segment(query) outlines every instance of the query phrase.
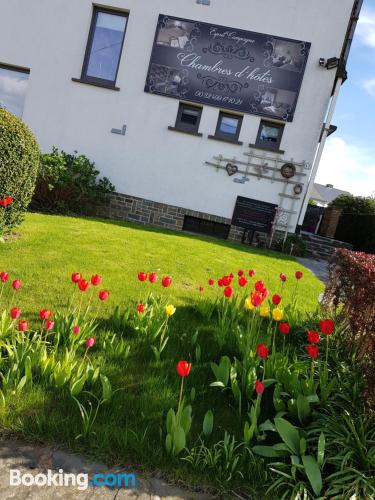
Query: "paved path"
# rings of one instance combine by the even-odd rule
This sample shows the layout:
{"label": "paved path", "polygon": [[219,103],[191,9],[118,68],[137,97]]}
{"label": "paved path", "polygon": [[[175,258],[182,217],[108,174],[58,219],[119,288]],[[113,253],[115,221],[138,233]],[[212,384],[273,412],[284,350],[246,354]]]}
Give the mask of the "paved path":
{"label": "paved path", "polygon": [[324,260],[321,260],[310,258],[295,257],[297,261],[298,261],[315,274],[316,277],[324,283],[327,283],[328,279],[328,262]]}
{"label": "paved path", "polygon": [[[85,473],[89,475],[100,472],[121,472],[121,470],[109,470],[102,464],[91,464],[77,455],[55,450],[45,446],[35,446],[11,439],[4,439],[0,437],[0,500],[12,499],[21,500],[57,500],[61,499],[68,500],[89,500],[93,499],[114,500],[160,500],[164,499],[173,500],[190,499],[203,500],[212,498],[202,493],[192,493],[169,485],[159,479],[142,477],[138,474],[135,488],[122,488],[94,487],[90,486],[85,490],[80,490],[75,486],[27,486],[23,485],[15,486],[10,486],[10,469],[18,469],[23,474],[30,474],[34,477],[41,472],[45,474],[51,469],[51,475],[63,469],[64,473]],[[134,472],[127,470],[127,474]]]}

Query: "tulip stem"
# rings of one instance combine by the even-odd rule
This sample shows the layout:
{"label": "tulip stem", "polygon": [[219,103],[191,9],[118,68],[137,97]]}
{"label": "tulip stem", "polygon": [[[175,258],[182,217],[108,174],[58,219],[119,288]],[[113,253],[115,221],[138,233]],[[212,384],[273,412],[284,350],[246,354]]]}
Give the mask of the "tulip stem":
{"label": "tulip stem", "polygon": [[182,376],[181,378],[181,382],[179,400],[177,414],[177,421],[178,425],[180,424],[181,410],[182,399],[183,393],[184,378]]}

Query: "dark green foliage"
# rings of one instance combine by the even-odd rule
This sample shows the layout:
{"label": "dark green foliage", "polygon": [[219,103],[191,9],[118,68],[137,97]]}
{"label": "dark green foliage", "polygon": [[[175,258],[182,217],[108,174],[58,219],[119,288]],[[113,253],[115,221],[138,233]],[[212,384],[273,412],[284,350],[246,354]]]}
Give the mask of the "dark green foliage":
{"label": "dark green foliage", "polygon": [[115,188],[106,177],[98,179],[99,172],[95,167],[95,163],[90,161],[87,157],[76,152],[73,154],[68,154],[53,147],[52,153],[44,154],[41,157],[41,166],[36,189],[33,201],[33,208],[44,211],[48,211],[62,213],[87,213],[93,205],[103,204],[108,201],[110,193],[114,192]]}
{"label": "dark green foliage", "polygon": [[293,234],[295,235],[290,235],[286,238],[285,243],[283,240],[279,240],[276,244],[276,249],[281,252],[291,255],[298,256],[302,256],[302,257],[306,255],[306,245],[303,239],[299,235]]}
{"label": "dark green foliage", "polygon": [[3,232],[8,232],[13,228],[21,223],[31,200],[34,191],[36,178],[38,170],[40,153],[38,145],[30,129],[26,126],[24,122],[4,109],[0,109],[0,199],[8,196],[13,198],[13,203],[5,209],[0,207],[0,234]]}

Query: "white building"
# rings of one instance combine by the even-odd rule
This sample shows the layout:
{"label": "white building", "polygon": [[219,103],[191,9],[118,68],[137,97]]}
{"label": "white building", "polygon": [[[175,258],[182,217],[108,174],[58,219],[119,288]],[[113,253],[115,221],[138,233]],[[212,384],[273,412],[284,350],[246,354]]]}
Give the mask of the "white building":
{"label": "white building", "polygon": [[[72,153],[76,150],[95,161],[102,174],[110,178],[119,194],[114,197],[109,210],[112,217],[179,229],[186,229],[227,236],[238,197],[242,197],[236,211],[237,226],[268,231],[277,205],[274,229],[292,232],[302,222],[323,146],[340,86],[345,76],[345,65],[362,0],[268,0],[264,2],[257,0],[104,0],[98,6],[89,0],[0,0],[0,102],[23,118],[35,133],[43,150],[50,151],[53,145]],[[243,230],[232,225],[229,238],[240,238]]]}

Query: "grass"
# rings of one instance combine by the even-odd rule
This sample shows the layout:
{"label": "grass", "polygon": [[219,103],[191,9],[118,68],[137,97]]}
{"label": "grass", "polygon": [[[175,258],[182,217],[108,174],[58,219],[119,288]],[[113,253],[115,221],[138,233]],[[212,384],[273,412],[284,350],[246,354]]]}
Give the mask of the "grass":
{"label": "grass", "polygon": [[22,290],[17,295],[17,305],[30,314],[42,307],[54,309],[63,306],[71,292],[70,274],[77,271],[88,277],[95,273],[101,274],[104,280],[103,286],[111,291],[111,299],[103,312],[108,316],[114,304],[123,304],[138,297],[141,288],[136,278],[138,271],[155,271],[161,275],[173,276],[173,300],[178,304],[186,304],[197,296],[199,286],[204,286],[206,294],[213,298],[216,290],[208,290],[207,282],[210,277],[215,278],[242,268],[246,271],[251,268],[255,269],[257,278],[264,280],[272,292],[278,291],[280,284],[279,275],[281,271],[289,278],[285,287],[285,295],[290,296],[295,283],[294,272],[300,268],[305,275],[300,284],[300,293],[303,298],[299,306],[304,312],[314,310],[324,285],[310,272],[293,259],[280,253],[252,248],[218,240],[129,224],[99,220],[35,214],[28,214],[25,222],[19,230],[20,237],[0,247],[0,270],[6,270],[22,280]]}
{"label": "grass", "polygon": [[[224,346],[222,351],[215,341],[215,328],[206,323],[195,305],[200,296],[198,287],[203,284],[208,302],[213,301],[218,292],[217,286],[209,289],[206,281],[241,269],[255,269],[257,278],[264,280],[272,293],[280,290],[279,272],[285,273],[288,278],[284,291],[286,304],[295,286],[294,272],[298,269],[304,272],[299,291],[301,315],[316,309],[318,295],[323,289],[322,283],[292,258],[274,252],[260,250],[211,239],[132,225],[92,219],[29,214],[19,232],[19,237],[0,246],[0,268],[21,279],[23,286],[14,303],[24,310],[23,316],[31,315],[43,307],[55,310],[64,306],[72,291],[71,272],[79,271],[88,277],[97,272],[104,278],[103,286],[111,291],[111,298],[101,311],[102,327],[97,333],[99,347],[90,352],[90,359],[108,376],[114,389],[121,389],[111,401],[100,409],[93,434],[85,441],[74,439],[81,431],[81,421],[78,409],[67,388],[60,389],[36,383],[21,392],[11,391],[6,394],[6,410],[0,413],[0,429],[16,432],[28,438],[55,443],[86,452],[110,464],[131,464],[148,469],[158,468],[189,483],[202,485],[208,479],[198,473],[193,473],[184,462],[170,462],[164,451],[165,413],[171,407],[175,407],[180,384],[174,368],[178,359],[193,359],[194,367],[186,383],[188,393],[195,386],[197,395],[193,407],[194,418],[192,433],[197,439],[205,412],[210,408],[214,411],[216,425],[213,439],[222,439],[225,430],[241,438],[243,426],[228,394],[209,387],[213,379],[209,361],[218,360],[222,354],[233,355]],[[137,272],[142,270],[173,276],[173,286],[165,291],[158,283],[156,292],[169,296],[178,309],[172,323],[170,341],[160,363],[154,363],[149,347],[133,333],[119,330],[116,334],[125,338],[131,347],[129,358],[115,352],[105,352],[100,346],[111,324],[108,320],[115,305],[122,304],[126,308],[141,298],[145,286],[137,281]],[[195,361],[190,337],[200,328],[201,361]]]}

